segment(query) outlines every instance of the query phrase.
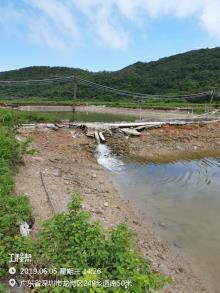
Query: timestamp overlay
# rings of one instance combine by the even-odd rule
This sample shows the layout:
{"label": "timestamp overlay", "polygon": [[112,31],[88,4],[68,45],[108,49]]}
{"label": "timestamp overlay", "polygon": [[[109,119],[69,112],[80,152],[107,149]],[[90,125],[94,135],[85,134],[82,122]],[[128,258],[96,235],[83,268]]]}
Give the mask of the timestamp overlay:
{"label": "timestamp overlay", "polygon": [[69,266],[67,267],[41,267],[36,264],[32,259],[32,255],[28,253],[23,252],[21,253],[10,253],[8,262],[9,266],[8,272],[9,274],[9,278],[8,283],[10,287],[31,288],[44,288],[49,287],[53,288],[57,287],[74,288],[81,288],[85,287],[92,288],[115,288],[119,287],[127,289],[127,288],[132,287],[132,280],[126,279],[122,280],[114,279],[116,280],[105,279],[101,279],[100,276],[103,271],[99,268],[87,268],[81,269]]}

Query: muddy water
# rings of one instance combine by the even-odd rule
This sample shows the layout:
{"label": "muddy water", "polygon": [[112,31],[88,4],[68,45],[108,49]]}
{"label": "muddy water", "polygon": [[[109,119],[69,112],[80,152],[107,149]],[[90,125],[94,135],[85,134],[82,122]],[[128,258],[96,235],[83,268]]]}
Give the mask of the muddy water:
{"label": "muddy water", "polygon": [[138,117],[129,115],[114,114],[106,113],[86,112],[77,111],[73,112],[67,112],[69,111],[62,112],[58,112],[54,111],[56,112],[36,112],[34,113],[42,114],[42,116],[47,118],[48,116],[48,119],[53,118],[53,119],[58,121],[63,120],[69,120],[72,122],[76,121],[79,122],[116,122],[127,121],[131,122],[135,121]]}
{"label": "muddy water", "polygon": [[210,288],[210,292],[220,292],[220,158],[206,158],[198,160],[183,160],[167,164],[140,163],[124,162],[112,155],[109,149],[104,146],[98,146],[97,161],[110,170],[114,180],[120,190],[122,195],[132,203],[142,215],[146,222],[151,222],[161,232],[163,236],[180,246],[186,254],[190,257]]}

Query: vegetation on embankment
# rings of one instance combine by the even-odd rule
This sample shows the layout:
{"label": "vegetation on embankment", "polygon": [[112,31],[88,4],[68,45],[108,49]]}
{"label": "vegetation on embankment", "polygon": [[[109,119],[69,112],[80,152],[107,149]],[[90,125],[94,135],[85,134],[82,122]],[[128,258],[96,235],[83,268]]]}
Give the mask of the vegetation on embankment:
{"label": "vegetation on embankment", "polygon": [[[3,109],[1,110],[0,111],[0,124],[2,120],[3,122],[4,123],[9,123],[12,125],[16,125],[12,123],[14,123],[18,124],[27,123],[44,123],[46,122],[51,123],[60,122],[65,119],[63,118],[71,120],[69,121],[74,121],[74,117],[72,113],[65,112],[63,113],[61,112],[59,113],[51,111],[52,112],[43,112],[27,111],[7,110]],[[64,114],[68,113],[67,114],[67,115]]]}
{"label": "vegetation on embankment", "polygon": [[14,182],[12,173],[16,165],[19,161],[26,148],[26,143],[18,143],[15,138],[16,126],[16,118],[14,114],[8,111],[1,111],[0,114],[0,277],[3,277],[6,273],[8,269],[9,254],[15,252],[19,247],[21,242],[23,246],[23,241],[19,235],[19,221],[28,221],[31,216],[31,208],[30,208],[27,196],[13,196]]}
{"label": "vegetation on embankment", "polygon": [[[40,79],[69,76],[74,74],[81,78],[84,78],[94,82],[118,89],[132,92],[162,95],[174,95],[195,93],[211,89],[215,89],[217,93],[215,100],[220,103],[219,93],[220,89],[219,78],[220,80],[220,48],[206,49],[196,50],[146,63],[142,62],[138,62],[120,70],[112,72],[102,71],[104,72],[91,72],[79,69],[63,67],[31,67],[10,71],[0,73],[0,80],[21,80]],[[0,99],[19,101],[21,99],[35,100],[60,101],[68,101],[73,99],[73,81],[63,83],[56,83],[40,85],[10,86],[5,85],[0,87]],[[77,102],[99,103],[106,104],[111,103],[117,106],[132,103],[138,105],[138,100],[134,98],[124,97],[95,88],[90,88],[80,84],[77,91]],[[167,99],[162,101],[150,99],[144,102],[147,106],[164,106],[163,103],[169,106],[176,103],[180,105],[187,102]]]}
{"label": "vegetation on embankment", "polygon": [[[0,105],[4,106],[7,105],[15,106],[18,105],[70,105],[83,106],[87,106],[91,105],[100,106],[104,105],[108,107],[119,108],[126,108],[137,109],[141,108],[143,109],[166,110],[171,110],[180,109],[199,114],[205,113],[209,111],[214,108],[220,108],[220,102],[214,101],[211,106],[209,102],[203,103],[190,103],[186,101],[182,100],[171,100],[155,99],[141,100],[143,101],[125,99],[116,101],[88,100],[64,100],[42,99],[32,98],[30,99],[22,99],[0,100]],[[33,117],[37,121],[41,122],[45,120],[43,112],[40,116],[42,118],[38,120],[39,114],[38,117],[34,116]]]}
{"label": "vegetation on embankment", "polygon": [[[0,111],[0,240],[0,277],[5,284],[7,278],[7,274],[9,267],[10,254],[14,254],[27,253],[32,255],[32,263],[26,266],[29,270],[26,278],[32,281],[37,280],[43,280],[78,281],[78,284],[90,284],[89,287],[74,289],[74,292],[144,292],[149,290],[162,288],[165,282],[169,281],[170,279],[159,274],[151,271],[149,263],[140,254],[134,247],[133,234],[126,225],[122,224],[115,229],[107,230],[103,229],[99,223],[90,221],[88,212],[82,211],[80,195],[76,192],[71,203],[69,205],[69,211],[65,214],[57,214],[44,222],[38,239],[35,240],[30,237],[24,238],[19,234],[19,223],[22,221],[29,221],[31,218],[31,209],[27,195],[20,196],[14,195],[14,188],[13,173],[23,154],[27,152],[28,143],[16,141],[15,136],[18,125],[25,120],[21,112],[5,111]],[[73,292],[73,289],[61,287],[48,287],[44,289],[37,288],[38,292]],[[108,288],[99,288],[99,283],[104,280],[116,280],[117,287]],[[59,268],[74,269],[80,271],[77,274],[63,275]],[[121,280],[131,280],[132,287],[125,288],[123,285],[119,286]],[[25,266],[24,263],[12,263],[18,272]],[[15,279],[20,280],[19,272],[17,273]],[[25,275],[22,275],[22,279],[25,280]],[[41,270],[41,275],[37,274]]]}

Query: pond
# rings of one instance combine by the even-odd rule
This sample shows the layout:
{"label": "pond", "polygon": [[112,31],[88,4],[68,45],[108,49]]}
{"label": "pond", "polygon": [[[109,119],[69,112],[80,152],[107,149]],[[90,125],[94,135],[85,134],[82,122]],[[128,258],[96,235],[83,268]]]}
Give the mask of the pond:
{"label": "pond", "polygon": [[72,122],[76,121],[77,122],[110,122],[117,122],[126,121],[131,122],[136,121],[137,117],[129,115],[125,115],[113,114],[106,113],[86,112],[77,111],[75,112],[32,112],[39,114],[37,115],[47,118],[47,116],[49,120],[53,119],[58,121],[65,120],[69,120]]}
{"label": "pond", "polygon": [[129,200],[132,205],[141,213],[146,222],[151,222],[160,229],[163,236],[174,242],[184,250],[190,257],[199,269],[207,282],[212,286],[213,292],[220,292],[220,220],[220,158],[207,158],[196,160],[183,160],[165,164],[144,163],[126,162],[119,159],[111,153],[107,146],[100,145],[97,150],[97,158],[98,162],[111,171],[113,178],[123,197]]}

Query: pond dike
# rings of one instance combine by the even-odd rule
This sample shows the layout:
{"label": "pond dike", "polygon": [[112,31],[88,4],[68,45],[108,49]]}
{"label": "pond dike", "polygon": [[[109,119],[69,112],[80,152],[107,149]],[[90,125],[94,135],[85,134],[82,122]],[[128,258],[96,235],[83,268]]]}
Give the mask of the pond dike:
{"label": "pond dike", "polygon": [[41,128],[50,129],[56,131],[62,128],[79,128],[83,130],[88,137],[94,137],[98,143],[101,142],[106,142],[105,133],[107,136],[113,132],[114,133],[118,132],[127,136],[141,136],[141,131],[149,129],[160,128],[167,125],[173,126],[194,125],[205,125],[211,123],[216,123],[220,122],[220,118],[207,118],[201,117],[203,118],[183,119],[174,119],[176,120],[171,119],[163,121],[142,121],[132,122],[108,123],[92,122],[88,123],[78,122],[48,123],[36,123],[22,124],[22,127],[28,129],[43,129]]}

